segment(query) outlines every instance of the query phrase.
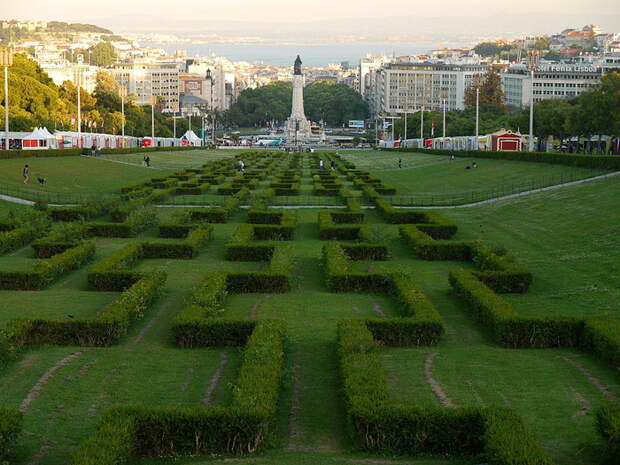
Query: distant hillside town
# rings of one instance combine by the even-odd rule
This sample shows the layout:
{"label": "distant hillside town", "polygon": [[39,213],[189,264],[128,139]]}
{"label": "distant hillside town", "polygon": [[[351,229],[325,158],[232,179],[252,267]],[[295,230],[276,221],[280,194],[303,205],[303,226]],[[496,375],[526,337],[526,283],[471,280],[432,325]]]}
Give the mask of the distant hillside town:
{"label": "distant hillside town", "polygon": [[[345,84],[360,93],[368,105],[371,119],[381,115],[397,115],[422,109],[433,111],[465,109],[465,92],[491,68],[498,70],[506,107],[520,109],[543,100],[576,97],[586,90],[598,86],[603,73],[620,69],[620,34],[602,31],[598,26],[590,24],[580,29],[567,29],[551,36],[525,37],[521,40],[484,42],[472,48],[432,50],[425,54],[400,56],[390,55],[361,57],[358,65],[351,66],[348,62],[317,67],[305,67],[305,82],[328,81]],[[8,46],[33,58],[58,86],[66,81],[79,82],[88,93],[94,91],[98,72],[107,72],[117,82],[125,95],[132,96],[137,105],[149,104],[156,100],[161,106],[164,113],[179,115],[200,114],[204,107],[225,111],[231,108],[245,89],[253,89],[278,81],[292,81],[291,66],[272,66],[254,62],[234,62],[222,56],[190,56],[180,48],[171,55],[162,49],[144,46],[98,26],[54,21],[44,22],[0,21],[0,45]]]}

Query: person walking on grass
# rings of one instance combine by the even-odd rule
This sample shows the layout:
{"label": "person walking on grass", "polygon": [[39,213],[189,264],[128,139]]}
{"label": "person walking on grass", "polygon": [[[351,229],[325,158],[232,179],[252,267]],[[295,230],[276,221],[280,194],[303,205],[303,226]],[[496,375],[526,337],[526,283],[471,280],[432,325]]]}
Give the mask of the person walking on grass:
{"label": "person walking on grass", "polygon": [[147,155],[145,158],[146,167],[150,167],[150,157]]}
{"label": "person walking on grass", "polygon": [[24,184],[28,184],[29,178],[29,166],[27,163],[24,167],[22,172],[24,180]]}
{"label": "person walking on grass", "polygon": [[399,169],[402,168],[402,159],[400,158],[399,157],[398,164]]}

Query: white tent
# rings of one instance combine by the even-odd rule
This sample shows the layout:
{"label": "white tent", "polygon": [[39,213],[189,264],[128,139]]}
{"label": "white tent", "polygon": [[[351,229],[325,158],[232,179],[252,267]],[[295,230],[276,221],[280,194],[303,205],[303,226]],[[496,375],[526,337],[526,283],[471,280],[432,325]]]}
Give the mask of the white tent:
{"label": "white tent", "polygon": [[183,140],[187,140],[189,144],[190,145],[194,146],[198,146],[202,145],[202,141],[193,131],[189,130],[180,138]]}
{"label": "white tent", "polygon": [[35,127],[35,129],[29,134],[23,137],[23,149],[28,149],[32,150],[53,148],[57,148],[57,142],[55,137],[49,133],[46,128]]}

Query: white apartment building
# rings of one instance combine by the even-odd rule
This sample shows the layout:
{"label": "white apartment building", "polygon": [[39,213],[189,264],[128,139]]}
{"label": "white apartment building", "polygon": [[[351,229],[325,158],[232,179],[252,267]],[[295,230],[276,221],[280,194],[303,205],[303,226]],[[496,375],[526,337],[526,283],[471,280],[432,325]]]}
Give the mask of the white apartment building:
{"label": "white apartment building", "polygon": [[53,80],[55,84],[60,85],[66,81],[70,81],[77,86],[79,80],[83,89],[89,93],[91,93],[95,90],[97,73],[100,69],[99,67],[82,64],[72,64],[68,62],[64,62],[63,64],[53,63],[41,64],[41,69]]}
{"label": "white apartment building", "polygon": [[152,104],[154,99],[161,98],[163,105],[163,111],[169,113],[175,113],[179,111],[179,69],[177,64],[173,63],[123,63],[114,65],[110,71],[114,78],[125,90],[127,95],[132,94],[137,96],[137,104],[142,105]]}
{"label": "white apartment building", "polygon": [[535,103],[548,99],[559,99],[576,97],[584,91],[599,86],[602,73],[601,67],[581,64],[544,64],[535,69],[532,81],[531,72],[524,64],[510,66],[502,75],[502,89],[505,95],[507,105],[512,107],[519,108],[529,107],[533,89],[533,98]]}
{"label": "white apartment building", "polygon": [[390,114],[395,115],[413,111],[423,107],[428,111],[442,111],[444,103],[447,110],[459,110],[464,109],[464,97],[466,89],[470,87],[475,76],[484,74],[488,69],[488,64],[448,64],[424,62],[426,63],[393,63],[384,65],[376,73],[376,84],[368,91],[368,100],[372,116]]}
{"label": "white apartment building", "polygon": [[376,72],[385,64],[393,61],[393,57],[383,56],[373,56],[369,54],[364,58],[360,59],[358,78],[358,84],[359,88],[355,89],[365,98],[367,98],[367,93],[372,90],[376,83]]}

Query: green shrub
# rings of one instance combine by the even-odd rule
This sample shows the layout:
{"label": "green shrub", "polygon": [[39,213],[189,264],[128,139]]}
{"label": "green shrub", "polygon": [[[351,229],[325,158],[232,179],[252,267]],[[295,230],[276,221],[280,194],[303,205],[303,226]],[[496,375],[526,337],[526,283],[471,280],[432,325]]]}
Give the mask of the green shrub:
{"label": "green shrub", "polygon": [[505,347],[516,348],[578,347],[582,345],[584,325],[583,320],[572,318],[528,318],[520,316],[507,302],[479,280],[472,273],[462,270],[450,271],[449,280],[455,294],[463,299],[478,321],[491,330],[496,341]]}
{"label": "green shrub", "polygon": [[144,313],[158,296],[161,289],[166,279],[166,273],[158,272],[143,277],[121,294],[120,298],[111,304],[95,318],[67,320],[51,320],[39,318],[18,318],[10,321],[8,325],[10,329],[9,339],[14,348],[13,353],[27,345],[68,345],[91,346],[109,346],[118,343],[122,337],[126,336],[128,330],[132,323],[142,317]]}
{"label": "green shrub", "polygon": [[481,455],[492,465],[548,465],[552,463],[542,450],[530,430],[526,428],[518,415],[509,409],[480,407],[447,409],[435,408],[431,409],[414,406],[390,404],[386,380],[378,353],[378,346],[366,324],[359,320],[347,320],[339,322],[337,333],[337,347],[343,391],[351,428],[359,447],[369,452],[398,454],[411,456],[432,454],[442,456]]}
{"label": "green shrub", "polygon": [[603,465],[614,465],[619,463],[620,459],[620,403],[609,403],[600,408],[596,413],[597,429],[606,443],[606,449],[604,453]]}
{"label": "green shrub", "polygon": [[143,245],[140,243],[133,243],[125,246],[116,252],[108,256],[93,266],[88,272],[87,277],[89,288],[93,290],[104,291],[122,291],[128,288],[138,281],[142,277],[142,273],[129,270],[143,256]]}
{"label": "green shrub", "polygon": [[35,150],[0,150],[0,159],[27,158],[34,157],[38,158],[59,157],[64,157],[77,156],[82,155],[83,149],[57,149]]}
{"label": "green shrub", "polygon": [[127,414],[119,408],[108,411],[100,421],[94,434],[77,449],[72,459],[72,465],[117,465],[127,463],[135,451],[136,435],[136,426],[135,418]]}
{"label": "green shrub", "polygon": [[70,271],[80,268],[84,264],[93,258],[95,251],[95,244],[91,242],[83,242],[68,249],[46,260],[42,260],[35,265],[32,270],[18,271],[0,271],[0,289],[21,290],[42,290],[54,280]]}
{"label": "green shrub", "polygon": [[339,225],[334,223],[331,213],[327,212],[319,212],[318,215],[319,231],[319,235],[322,240],[355,240],[359,239],[361,226]]}
{"label": "green shrub", "polygon": [[22,428],[23,414],[18,409],[12,408],[0,407],[0,460],[4,460],[8,457],[11,447],[13,447],[17,440]]}

